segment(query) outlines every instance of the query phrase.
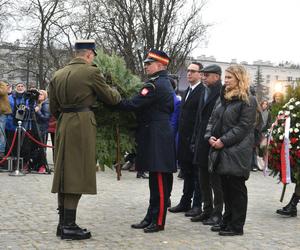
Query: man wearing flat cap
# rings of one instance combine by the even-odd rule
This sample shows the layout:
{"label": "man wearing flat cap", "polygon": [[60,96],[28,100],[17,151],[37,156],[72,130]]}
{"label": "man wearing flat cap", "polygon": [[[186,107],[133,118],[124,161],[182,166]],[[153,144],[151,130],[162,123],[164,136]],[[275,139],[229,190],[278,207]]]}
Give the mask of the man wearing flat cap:
{"label": "man wearing flat cap", "polygon": [[149,78],[137,95],[128,100],[122,100],[119,105],[120,110],[135,111],[139,125],[136,134],[137,147],[136,166],[138,170],[145,171],[149,171],[149,181],[150,197],[148,209],[146,215],[143,220],[139,223],[131,225],[132,228],[139,229],[143,229],[145,233],[150,233],[164,230],[167,209],[167,205],[171,192],[173,180],[173,172],[176,172],[175,155],[175,148],[174,137],[170,121],[170,117],[174,108],[174,103],[173,98],[174,90],[169,79],[167,69],[170,59],[165,52],[151,48],[144,62],[144,68]]}
{"label": "man wearing flat cap", "polygon": [[210,147],[208,141],[204,139],[207,125],[215,104],[219,98],[222,85],[221,80],[221,67],[215,64],[206,66],[202,69],[203,75],[202,79],[205,87],[205,91],[200,99],[199,105],[197,111],[197,116],[192,139],[192,143],[194,150],[194,156],[193,163],[199,168],[199,180],[201,193],[203,204],[203,210],[201,214],[191,218],[191,222],[201,222],[205,225],[210,225],[214,226],[220,223],[222,215],[223,205],[223,197],[220,176],[215,173],[209,173],[208,168],[208,156]]}
{"label": "man wearing flat cap", "polygon": [[85,229],[83,229],[76,225],[76,212],[77,206],[82,194],[96,194],[96,171],[95,167],[96,151],[96,121],[93,113],[90,107],[98,100],[113,105],[119,103],[121,98],[118,92],[107,85],[100,71],[97,67],[91,65],[95,56],[95,40],[78,40],[75,44],[75,58],[63,68],[55,72],[49,86],[49,90],[50,110],[57,120],[56,136],[55,141],[55,169],[52,188],[52,192],[58,194],[59,223],[57,229],[57,235],[64,239],[78,240],[91,238],[91,233]]}

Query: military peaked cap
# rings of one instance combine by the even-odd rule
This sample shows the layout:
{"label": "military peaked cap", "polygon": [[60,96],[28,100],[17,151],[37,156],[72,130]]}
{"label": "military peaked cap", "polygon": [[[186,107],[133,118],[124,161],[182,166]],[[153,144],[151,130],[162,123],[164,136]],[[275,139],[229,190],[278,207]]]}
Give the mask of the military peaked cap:
{"label": "military peaked cap", "polygon": [[168,65],[170,61],[170,60],[169,56],[163,51],[155,49],[150,49],[150,50],[147,55],[145,61],[144,59],[144,63],[157,61],[163,63],[161,64]]}
{"label": "military peaked cap", "polygon": [[207,73],[215,73],[219,75],[223,74],[222,73],[222,71],[221,67],[215,64],[210,64],[212,65],[209,65],[205,67],[201,70],[200,71],[200,72]]}
{"label": "military peaked cap", "polygon": [[94,39],[90,39],[86,40],[82,39],[80,40],[76,40],[75,43],[75,50],[86,49],[92,50],[93,51],[95,55],[97,55],[96,50],[96,46],[95,41]]}

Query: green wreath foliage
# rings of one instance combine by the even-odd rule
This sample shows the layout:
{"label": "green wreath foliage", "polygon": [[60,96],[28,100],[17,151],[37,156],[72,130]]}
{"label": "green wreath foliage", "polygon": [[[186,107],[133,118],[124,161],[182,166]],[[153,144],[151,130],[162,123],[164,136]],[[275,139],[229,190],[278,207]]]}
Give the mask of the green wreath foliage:
{"label": "green wreath foliage", "polygon": [[[117,162],[118,156],[117,154],[124,155],[126,151],[131,152],[135,147],[134,131],[136,127],[136,120],[134,112],[121,112],[117,111],[112,107],[110,107],[99,102],[95,110],[95,114],[97,122],[97,135],[96,154],[98,162],[102,166],[112,167]],[[114,54],[112,55],[105,54],[102,50],[98,50],[94,62],[104,75],[107,84],[117,89],[123,98],[128,98],[136,94],[142,85],[141,79],[130,72],[126,67],[125,62],[122,58]],[[118,136],[120,140],[116,140]],[[120,150],[118,152],[118,145]]]}

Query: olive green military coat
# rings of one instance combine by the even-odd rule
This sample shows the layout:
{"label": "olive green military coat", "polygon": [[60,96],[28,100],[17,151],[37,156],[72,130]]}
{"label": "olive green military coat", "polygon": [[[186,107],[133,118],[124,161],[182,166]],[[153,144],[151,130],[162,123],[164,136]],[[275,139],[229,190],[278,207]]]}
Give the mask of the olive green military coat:
{"label": "olive green military coat", "polygon": [[55,168],[52,189],[53,193],[61,192],[62,193],[87,194],[96,194],[96,123],[93,111],[64,113],[60,112],[64,108],[75,108],[90,107],[95,103],[97,99],[107,104],[117,104],[121,98],[118,92],[110,87],[105,83],[102,75],[98,68],[90,65],[81,58],[75,58],[66,66],[62,69],[56,72],[49,86],[49,90],[50,112],[57,118],[57,122],[55,144]]}

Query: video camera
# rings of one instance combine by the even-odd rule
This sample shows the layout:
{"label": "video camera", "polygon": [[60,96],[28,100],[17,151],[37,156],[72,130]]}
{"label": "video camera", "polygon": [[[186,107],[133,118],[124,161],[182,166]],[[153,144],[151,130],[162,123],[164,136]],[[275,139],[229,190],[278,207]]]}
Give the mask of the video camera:
{"label": "video camera", "polygon": [[37,101],[40,93],[39,92],[37,89],[31,89],[25,92],[24,93],[24,98],[29,100],[30,101]]}

